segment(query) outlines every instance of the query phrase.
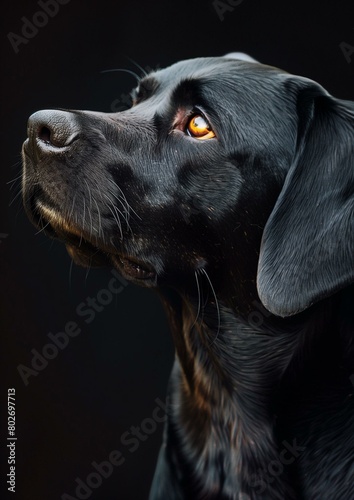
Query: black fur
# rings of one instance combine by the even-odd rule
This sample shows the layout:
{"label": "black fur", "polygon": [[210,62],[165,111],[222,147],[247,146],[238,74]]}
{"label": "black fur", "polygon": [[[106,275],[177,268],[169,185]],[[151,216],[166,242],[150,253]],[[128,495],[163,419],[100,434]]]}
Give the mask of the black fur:
{"label": "black fur", "polygon": [[[134,105],[129,110],[114,114],[54,110],[38,112],[29,120],[29,137],[24,146],[24,202],[31,220],[50,235],[62,239],[77,263],[114,265],[126,278],[144,286],[157,287],[169,316],[177,355],[168,390],[168,421],[151,492],[151,500],[187,499],[284,500],[354,499],[354,355],[353,266],[354,221],[354,104],[333,99],[319,84],[271,67],[230,57],[184,61],[143,78],[134,94]],[[186,134],[189,117],[196,113],[206,117],[217,137],[201,140]]]}

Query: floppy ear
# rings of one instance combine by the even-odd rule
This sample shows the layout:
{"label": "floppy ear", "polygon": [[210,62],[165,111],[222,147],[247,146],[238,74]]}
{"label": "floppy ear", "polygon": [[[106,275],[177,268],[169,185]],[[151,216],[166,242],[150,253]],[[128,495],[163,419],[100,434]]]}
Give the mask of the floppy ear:
{"label": "floppy ear", "polygon": [[272,213],[267,222],[263,235],[258,270],[258,293],[263,304],[271,312],[281,317],[291,316],[304,310],[313,304],[331,295],[354,281],[354,103],[337,100],[326,93],[323,88],[309,80],[299,78],[297,84],[297,106],[299,117],[297,153],[288,173],[282,190]]}

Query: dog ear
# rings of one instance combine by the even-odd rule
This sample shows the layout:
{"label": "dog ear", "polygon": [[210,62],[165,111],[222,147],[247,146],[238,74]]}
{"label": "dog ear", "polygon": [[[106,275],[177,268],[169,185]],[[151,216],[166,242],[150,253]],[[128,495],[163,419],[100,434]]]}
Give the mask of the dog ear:
{"label": "dog ear", "polygon": [[313,304],[331,295],[354,281],[354,103],[334,99],[321,87],[310,80],[293,78],[296,89],[291,83],[288,90],[297,96],[297,107],[299,116],[297,151],[294,161],[288,173],[282,190],[264,230],[258,269],[258,293],[263,304],[270,312],[283,317],[290,316],[305,310]]}
{"label": "dog ear", "polygon": [[241,60],[249,62],[257,63],[259,62],[247,54],[240,52],[231,52],[233,53],[229,53],[223,56],[224,58],[231,59]]}

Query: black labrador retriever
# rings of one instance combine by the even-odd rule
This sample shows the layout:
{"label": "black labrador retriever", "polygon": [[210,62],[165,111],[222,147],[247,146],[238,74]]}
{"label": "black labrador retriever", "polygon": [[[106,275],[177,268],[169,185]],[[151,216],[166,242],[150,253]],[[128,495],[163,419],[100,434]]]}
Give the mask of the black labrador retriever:
{"label": "black labrador retriever", "polygon": [[23,149],[24,168],[23,181],[24,204],[32,222],[51,236],[63,240],[75,262],[85,265],[112,264],[127,279],[147,287],[156,287],[165,305],[170,321],[177,353],[168,391],[168,418],[150,499],[257,499],[354,500],[354,338],[354,103],[334,99],[317,83],[233,54],[223,57],[190,59],[143,77],[132,95],[132,108],[115,114],[72,110],[42,110],[31,116]]}

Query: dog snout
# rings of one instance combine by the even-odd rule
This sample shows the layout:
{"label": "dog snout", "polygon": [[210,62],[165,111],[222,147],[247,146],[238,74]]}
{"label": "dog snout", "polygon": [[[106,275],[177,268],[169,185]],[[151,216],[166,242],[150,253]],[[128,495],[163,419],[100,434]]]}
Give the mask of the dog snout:
{"label": "dog snout", "polygon": [[78,136],[79,132],[79,128],[76,122],[75,115],[71,112],[59,110],[41,110],[31,115],[28,121],[28,129],[29,147],[35,152],[55,154],[57,152],[62,152],[64,148],[68,148]]}

